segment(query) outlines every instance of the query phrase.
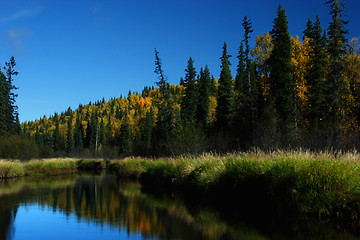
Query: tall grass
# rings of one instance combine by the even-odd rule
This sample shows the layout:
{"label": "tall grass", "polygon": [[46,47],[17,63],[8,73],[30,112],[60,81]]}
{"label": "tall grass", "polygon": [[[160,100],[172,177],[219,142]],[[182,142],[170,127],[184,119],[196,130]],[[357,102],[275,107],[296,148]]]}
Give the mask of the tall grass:
{"label": "tall grass", "polygon": [[308,151],[276,151],[272,152],[253,151],[244,153],[229,154],[224,156],[209,154],[198,157],[183,157],[153,160],[135,159],[128,159],[123,162],[116,162],[120,173],[137,172],[131,176],[139,176],[143,184],[172,186],[202,194],[220,197],[232,203],[238,203],[251,202],[259,204],[271,204],[286,211],[290,210],[296,213],[302,213],[321,216],[341,216],[348,218],[360,218],[360,154],[356,153],[326,152],[312,153]]}
{"label": "tall grass", "polygon": [[106,165],[104,161],[96,159],[88,160],[65,158],[54,158],[56,159],[36,160],[32,160],[27,162],[0,160],[0,179],[5,178],[10,178],[28,176],[53,176],[67,174],[71,174],[75,173],[79,170],[100,170],[105,169]]}

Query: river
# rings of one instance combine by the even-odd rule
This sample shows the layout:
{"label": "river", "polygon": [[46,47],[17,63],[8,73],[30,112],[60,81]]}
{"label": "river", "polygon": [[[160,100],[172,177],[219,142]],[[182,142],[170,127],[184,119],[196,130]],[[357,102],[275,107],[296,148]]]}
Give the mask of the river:
{"label": "river", "polygon": [[279,221],[270,217],[255,216],[248,220],[248,216],[242,217],[240,213],[225,213],[215,207],[191,199],[191,196],[184,197],[177,193],[153,193],[143,190],[139,182],[120,179],[113,175],[89,175],[81,175],[42,179],[23,179],[7,181],[0,181],[0,239],[8,240],[27,239],[63,239],[67,240],[74,239],[184,239],[194,240],[199,239],[298,239],[358,239],[339,226],[317,220],[303,220],[296,219]]}

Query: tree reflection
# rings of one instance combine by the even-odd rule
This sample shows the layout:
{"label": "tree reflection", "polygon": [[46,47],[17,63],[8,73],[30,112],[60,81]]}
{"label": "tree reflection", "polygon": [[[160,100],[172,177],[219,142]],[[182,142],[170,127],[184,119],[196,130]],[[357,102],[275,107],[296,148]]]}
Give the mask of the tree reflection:
{"label": "tree reflection", "polygon": [[[62,212],[65,216],[75,215],[78,221],[92,223],[102,226],[106,225],[114,229],[125,230],[130,234],[141,234],[143,238],[168,239],[256,239],[263,239],[282,236],[277,232],[264,232],[243,222],[228,223],[221,218],[218,212],[206,207],[190,207],[180,198],[165,194],[161,196],[143,193],[139,183],[117,179],[117,176],[106,175],[94,177],[77,177],[72,180],[65,180],[35,183],[22,183],[7,191],[2,191],[4,187],[0,185],[0,239],[12,239],[15,231],[14,222],[19,204],[27,204],[34,203],[43,207],[48,206],[53,212]],[[327,239],[342,239],[350,235],[340,235],[334,230],[325,229]],[[300,238],[292,236],[293,238],[302,239],[308,238],[305,228],[301,231]],[[312,236],[321,237],[322,232],[311,232]]]}

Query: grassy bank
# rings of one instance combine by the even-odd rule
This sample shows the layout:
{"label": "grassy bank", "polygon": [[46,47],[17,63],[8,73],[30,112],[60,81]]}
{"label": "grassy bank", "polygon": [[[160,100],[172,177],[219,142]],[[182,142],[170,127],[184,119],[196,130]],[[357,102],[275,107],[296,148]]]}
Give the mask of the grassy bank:
{"label": "grassy bank", "polygon": [[67,174],[72,174],[77,172],[80,170],[97,170],[105,168],[105,162],[101,160],[86,160],[78,159],[62,158],[57,159],[35,160],[24,162],[16,161],[0,160],[0,179],[28,176],[53,176]]}
{"label": "grassy bank", "polygon": [[270,153],[256,152],[251,153],[231,154],[225,156],[207,155],[199,157],[188,157],[152,160],[153,159],[128,159],[124,161],[113,161],[109,166],[123,176],[139,177],[145,186],[150,185],[174,188],[204,196],[209,199],[215,199],[233,207],[247,208],[247,205],[254,205],[263,210],[273,208],[277,211],[298,213],[323,217],[334,217],[353,220],[360,218],[360,154],[336,154],[324,153],[314,154],[307,152],[274,152]]}
{"label": "grassy bank", "polygon": [[354,153],[343,154],[299,152],[252,152],[248,153],[229,154],[224,156],[212,155],[205,155],[198,157],[188,157],[153,159],[132,158],[111,161],[95,160],[63,159],[39,160],[26,162],[10,161],[0,161],[0,178],[4,178],[28,176],[47,176],[72,173],[82,170],[95,170],[107,168],[116,172],[118,176],[132,178],[139,178],[145,188],[147,187],[176,189],[193,194],[208,201],[220,202],[223,206],[243,211],[252,205],[252,211],[255,207],[259,212],[271,209],[275,212],[290,212],[300,214],[349,219],[354,222],[359,220],[360,214],[360,154]]}

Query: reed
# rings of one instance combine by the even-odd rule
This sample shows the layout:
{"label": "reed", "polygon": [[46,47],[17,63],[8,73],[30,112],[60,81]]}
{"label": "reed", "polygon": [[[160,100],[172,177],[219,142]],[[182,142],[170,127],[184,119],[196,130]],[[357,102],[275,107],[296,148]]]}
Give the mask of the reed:
{"label": "reed", "polygon": [[154,159],[129,159],[117,162],[119,169],[118,174],[127,176],[131,175],[139,178],[145,184],[151,183],[155,186],[177,187],[186,190],[191,190],[196,193],[208,195],[220,196],[225,199],[231,198],[233,203],[237,202],[242,203],[244,199],[261,204],[272,203],[286,211],[290,210],[294,212],[328,217],[338,215],[349,218],[360,218],[360,155],[356,153],[340,153],[326,152],[312,153],[308,151],[284,151],[264,152],[256,151],[223,155],[206,154],[198,157],[184,157],[153,160]]}

